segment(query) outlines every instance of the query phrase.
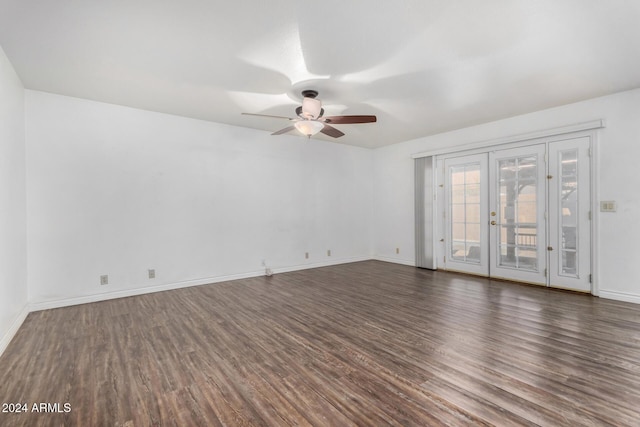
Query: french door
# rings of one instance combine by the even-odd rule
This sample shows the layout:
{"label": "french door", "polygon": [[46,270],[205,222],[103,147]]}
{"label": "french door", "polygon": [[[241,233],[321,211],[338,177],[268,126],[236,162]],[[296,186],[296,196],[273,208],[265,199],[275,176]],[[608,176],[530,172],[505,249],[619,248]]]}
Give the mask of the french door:
{"label": "french door", "polygon": [[552,141],[516,148],[496,150],[486,153],[447,158],[441,163],[444,171],[444,267],[449,270],[536,284],[586,291],[590,290],[590,203],[589,137]]}
{"label": "french door", "polygon": [[487,182],[488,178],[487,157],[484,153],[445,160],[445,191],[447,227],[446,250],[447,254],[445,258],[447,269],[482,275],[488,275],[488,252],[486,246],[488,235],[488,230],[486,226],[488,219],[487,207],[488,195],[488,189]]}
{"label": "french door", "polygon": [[546,285],[545,208],[545,144],[533,146],[489,152],[489,207],[491,211],[489,247],[490,253],[489,275],[493,277]]}

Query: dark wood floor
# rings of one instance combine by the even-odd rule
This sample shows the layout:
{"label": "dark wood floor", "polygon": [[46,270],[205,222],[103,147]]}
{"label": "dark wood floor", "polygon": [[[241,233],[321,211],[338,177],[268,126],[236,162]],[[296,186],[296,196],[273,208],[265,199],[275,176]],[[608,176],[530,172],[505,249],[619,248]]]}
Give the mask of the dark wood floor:
{"label": "dark wood floor", "polygon": [[171,291],[31,313],[0,360],[0,400],[5,403],[38,403],[70,403],[71,413],[0,413],[0,425],[142,426],[147,425],[318,425],[322,426],[407,425],[640,425],[640,306],[554,290],[500,282],[373,261],[363,262]]}

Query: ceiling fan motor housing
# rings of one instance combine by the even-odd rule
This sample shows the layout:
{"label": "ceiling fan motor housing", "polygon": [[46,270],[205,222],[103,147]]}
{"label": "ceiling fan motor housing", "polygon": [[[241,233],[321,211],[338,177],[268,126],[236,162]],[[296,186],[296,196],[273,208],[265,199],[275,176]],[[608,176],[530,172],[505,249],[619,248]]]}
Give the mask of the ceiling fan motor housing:
{"label": "ceiling fan motor housing", "polygon": [[302,93],[303,97],[311,98],[314,99],[318,96],[318,92],[314,90],[303,90]]}

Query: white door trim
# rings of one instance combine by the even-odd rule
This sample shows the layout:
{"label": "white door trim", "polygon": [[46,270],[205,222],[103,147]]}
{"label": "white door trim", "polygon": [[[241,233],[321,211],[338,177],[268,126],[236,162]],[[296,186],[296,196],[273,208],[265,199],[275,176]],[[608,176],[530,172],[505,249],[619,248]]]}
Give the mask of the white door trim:
{"label": "white door trim", "polygon": [[487,152],[489,148],[495,149],[502,145],[519,144],[533,144],[532,140],[554,137],[569,134],[588,131],[592,133],[596,130],[607,127],[604,119],[599,119],[586,122],[580,123],[554,128],[535,131],[487,140],[458,145],[454,147],[449,147],[430,150],[416,153],[410,156],[414,158],[433,156],[450,155],[456,153],[461,156],[462,153],[473,154],[471,151]]}

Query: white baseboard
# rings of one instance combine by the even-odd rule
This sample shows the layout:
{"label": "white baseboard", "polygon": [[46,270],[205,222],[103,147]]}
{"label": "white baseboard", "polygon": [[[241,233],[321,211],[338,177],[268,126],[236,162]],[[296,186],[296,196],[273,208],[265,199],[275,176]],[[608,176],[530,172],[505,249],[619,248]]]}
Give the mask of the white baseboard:
{"label": "white baseboard", "polygon": [[221,276],[189,280],[154,286],[139,287],[130,289],[70,298],[35,302],[30,304],[30,311],[37,311],[103,301],[151,293],[202,285],[255,277],[264,275],[264,271],[257,271],[248,273]]}
{"label": "white baseboard", "polygon": [[[62,299],[34,302],[29,305],[30,311],[37,311],[103,301],[114,299],[183,288],[256,277],[265,275],[264,269],[245,273],[196,279],[154,286],[140,287],[130,289],[90,295]],[[282,267],[272,267],[273,274],[289,272],[354,262],[363,261],[371,259],[370,257],[354,257],[350,258],[344,258],[318,263],[313,263]]]}
{"label": "white baseboard", "polygon": [[415,260],[410,260],[398,258],[389,257],[377,255],[372,258],[375,260],[393,263],[405,265],[415,267]]}
{"label": "white baseboard", "polygon": [[599,297],[604,298],[640,304],[640,295],[628,293],[613,291],[599,290]]}
{"label": "white baseboard", "polygon": [[373,259],[369,256],[362,257],[341,258],[333,260],[315,263],[303,264],[272,269],[274,274],[290,272],[303,270],[324,267],[330,266],[370,260]]}
{"label": "white baseboard", "polygon": [[29,305],[25,305],[18,315],[16,317],[10,327],[4,335],[0,340],[0,356],[2,355],[17,332],[22,325],[25,320],[27,316],[30,312]]}

